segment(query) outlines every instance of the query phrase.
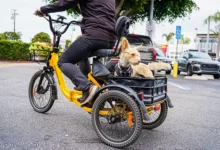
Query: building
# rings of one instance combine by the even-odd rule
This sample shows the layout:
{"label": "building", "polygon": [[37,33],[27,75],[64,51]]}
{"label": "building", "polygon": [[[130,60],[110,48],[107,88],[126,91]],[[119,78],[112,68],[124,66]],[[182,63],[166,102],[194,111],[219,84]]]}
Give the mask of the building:
{"label": "building", "polygon": [[[164,40],[163,44],[168,44],[167,52],[167,56],[171,58],[175,58],[177,53],[177,57],[179,57],[183,51],[190,49],[195,49],[204,52],[206,52],[206,48],[207,34],[196,34],[192,32],[185,32],[183,34],[185,38],[189,38],[191,42],[189,43],[191,44],[181,44],[180,41],[177,48],[177,41],[174,35],[173,39],[168,43],[164,41],[166,40]],[[217,50],[218,41],[217,43],[217,37],[214,36],[214,34],[210,34],[209,44],[208,49],[209,54],[215,57]]]}
{"label": "building", "polygon": [[[206,52],[206,46],[207,38],[207,34],[197,34],[197,38],[195,40],[197,41],[195,41],[196,43],[196,47],[194,47],[200,51],[205,52]],[[216,55],[218,43],[217,41],[217,37],[213,34],[210,34],[209,42],[208,47],[208,52],[211,53],[215,53]]]}

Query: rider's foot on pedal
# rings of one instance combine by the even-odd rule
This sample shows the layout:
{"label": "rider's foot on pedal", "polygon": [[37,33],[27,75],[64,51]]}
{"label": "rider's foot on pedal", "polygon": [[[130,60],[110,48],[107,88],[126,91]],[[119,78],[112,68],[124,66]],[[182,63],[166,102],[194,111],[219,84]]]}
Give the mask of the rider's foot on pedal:
{"label": "rider's foot on pedal", "polygon": [[85,105],[85,104],[89,103],[94,96],[96,92],[98,89],[98,87],[94,85],[93,85],[91,86],[90,86],[89,90],[83,92],[83,96],[81,100],[81,105]]}

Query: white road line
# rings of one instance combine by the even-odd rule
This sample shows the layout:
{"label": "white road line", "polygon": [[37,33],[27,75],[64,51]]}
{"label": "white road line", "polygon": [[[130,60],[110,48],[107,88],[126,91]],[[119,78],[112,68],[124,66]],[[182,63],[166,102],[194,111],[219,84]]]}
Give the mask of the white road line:
{"label": "white road line", "polygon": [[172,82],[169,81],[168,84],[175,86],[181,89],[189,91],[192,90],[190,87],[187,87],[176,83]]}

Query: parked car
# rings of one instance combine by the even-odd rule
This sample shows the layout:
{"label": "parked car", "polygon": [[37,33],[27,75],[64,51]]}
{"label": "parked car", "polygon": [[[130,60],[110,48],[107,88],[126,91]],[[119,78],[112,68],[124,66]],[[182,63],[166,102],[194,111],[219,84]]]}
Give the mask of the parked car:
{"label": "parked car", "polygon": [[213,61],[211,57],[206,53],[195,51],[185,51],[177,60],[179,65],[178,68],[178,74],[181,72],[187,72],[188,77],[189,76],[191,76],[194,74],[200,75],[204,74],[213,75],[215,79],[219,79],[220,77],[220,63],[216,61]]}
{"label": "parked car", "polygon": [[[147,36],[140,35],[134,34],[130,34],[126,37],[129,42],[131,47],[136,47],[142,44],[142,48],[139,51],[141,55],[141,62],[147,64],[150,62],[152,62],[156,61],[156,52],[154,48],[153,49],[153,44],[151,38]],[[110,57],[112,58],[107,58],[106,65],[106,66],[111,73],[113,73],[114,72],[115,66],[118,62],[119,58],[117,57]]]}
{"label": "parked car", "polygon": [[[171,65],[171,68],[173,68],[173,65],[175,61],[175,59],[169,58],[167,58],[162,50],[158,48],[155,48],[156,54],[156,61],[161,61],[167,63]],[[166,71],[166,74],[171,74],[171,71],[173,70],[170,70]],[[159,70],[162,71],[164,70]]]}
{"label": "parked car", "polygon": [[[145,64],[147,64],[151,62],[162,61],[168,63],[172,63],[169,59],[163,58],[165,57],[158,53],[160,52],[158,51],[153,47],[153,43],[150,37],[142,35],[132,34],[131,34],[126,37],[129,42],[131,47],[136,47],[142,44],[142,48],[139,50],[141,57],[141,62]],[[112,73],[114,72],[114,68],[115,66],[118,62],[119,58],[115,57],[112,57],[107,59],[106,66]],[[172,73],[171,72],[171,70],[165,72],[168,74]]]}

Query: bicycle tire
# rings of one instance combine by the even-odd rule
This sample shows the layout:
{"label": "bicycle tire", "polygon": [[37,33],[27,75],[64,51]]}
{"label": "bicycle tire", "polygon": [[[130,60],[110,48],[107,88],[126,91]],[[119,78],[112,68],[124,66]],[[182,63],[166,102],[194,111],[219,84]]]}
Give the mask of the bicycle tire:
{"label": "bicycle tire", "polygon": [[[134,99],[133,99],[125,93],[120,91],[112,90],[110,90],[100,95],[95,101],[93,106],[92,117],[92,123],[98,137],[106,144],[112,147],[119,148],[123,148],[128,146],[132,144],[137,140],[140,135],[142,128],[142,118],[140,110]],[[98,124],[98,117],[99,112],[98,107],[102,106],[102,102],[109,98],[113,98],[111,97],[118,97],[127,103],[131,109],[133,114],[133,122],[135,125],[134,130],[132,134],[127,140],[120,142],[115,142],[117,141],[106,137],[100,129],[99,125]]]}
{"label": "bicycle tire", "polygon": [[161,110],[160,114],[156,120],[151,122],[145,123],[143,121],[143,129],[151,130],[160,126],[165,120],[167,116],[168,111],[168,107],[166,101],[164,102],[161,104],[160,103],[161,109]]}
{"label": "bicycle tire", "polygon": [[[54,100],[52,98],[52,90],[50,90],[50,96],[48,102],[45,107],[41,108],[38,106],[37,105],[35,101],[34,97],[33,93],[34,95],[33,89],[34,91],[34,84],[36,80],[40,77],[43,71],[41,70],[37,72],[33,75],[33,76],[30,81],[28,93],[29,95],[29,100],[31,104],[31,105],[36,112],[41,113],[45,113],[49,111],[52,107],[54,103]],[[45,76],[43,77],[47,79],[49,84],[51,85],[52,83],[48,76]]]}

